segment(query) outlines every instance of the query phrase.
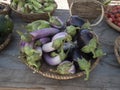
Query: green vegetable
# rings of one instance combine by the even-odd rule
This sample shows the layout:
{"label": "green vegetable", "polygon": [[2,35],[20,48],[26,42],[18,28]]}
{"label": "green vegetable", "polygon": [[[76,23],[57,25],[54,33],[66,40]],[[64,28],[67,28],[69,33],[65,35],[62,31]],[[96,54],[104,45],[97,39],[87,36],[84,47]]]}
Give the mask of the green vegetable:
{"label": "green vegetable", "polygon": [[95,50],[95,55],[94,53],[93,58],[101,57],[102,56],[107,54],[105,53],[103,53],[102,49],[99,47]]}
{"label": "green vegetable", "polygon": [[0,36],[3,36],[1,37],[8,35],[10,33],[12,33],[14,25],[12,21],[9,17],[8,15],[0,15]]}
{"label": "green vegetable", "polygon": [[71,67],[73,64],[74,63],[69,62],[68,63],[64,63],[57,66],[57,68],[56,72],[60,74],[64,74],[62,75],[67,74],[71,74],[69,71]]}
{"label": "green vegetable", "polygon": [[85,80],[88,80],[89,78],[90,71],[91,63],[83,58],[81,59],[77,58],[79,59],[77,60],[80,68],[81,70],[85,70],[86,77]]}
{"label": "green vegetable", "polygon": [[27,24],[26,28],[28,32],[31,32],[36,30],[45,28],[49,28],[50,26],[49,22],[48,22],[44,20],[39,20],[35,21],[31,23]]}
{"label": "green vegetable", "polygon": [[42,57],[42,52],[40,52],[28,46],[25,46],[23,50],[26,56],[27,63],[31,66],[33,66],[37,69],[39,69],[40,65],[40,61]]}
{"label": "green vegetable", "polygon": [[48,6],[42,9],[46,12],[50,12],[53,11],[56,6],[57,5],[53,3],[49,3],[49,6]]}
{"label": "green vegetable", "polygon": [[94,50],[95,50],[97,46],[97,42],[96,38],[92,38],[89,43],[82,48],[82,51],[86,53],[88,53],[93,52],[94,54]]}
{"label": "green vegetable", "polygon": [[32,55],[27,56],[27,61],[37,61],[41,59],[40,55],[38,54],[40,53],[35,53]]}
{"label": "green vegetable", "polygon": [[86,29],[91,30],[91,26],[89,21],[88,21],[82,25],[81,29]]}
{"label": "green vegetable", "polygon": [[12,0],[11,5],[15,10],[17,7],[17,3],[18,5],[19,0]]}
{"label": "green vegetable", "polygon": [[25,0],[19,0],[17,7],[17,10],[21,12],[22,10],[22,8],[24,5]]}
{"label": "green vegetable", "polygon": [[89,43],[90,44],[85,45],[81,50],[85,53],[89,53],[92,52],[93,56],[93,58],[99,57],[105,55],[102,51],[100,47],[98,47],[97,39],[95,37],[91,39]]}
{"label": "green vegetable", "polygon": [[36,50],[32,49],[31,47],[25,46],[24,49],[24,53],[28,56],[30,56],[34,54],[35,53],[37,53]]}
{"label": "green vegetable", "polygon": [[75,27],[71,25],[72,26],[67,26],[66,28],[66,32],[72,36],[75,36],[76,32],[76,27]]}
{"label": "green vegetable", "polygon": [[32,40],[32,36],[30,34],[21,32],[19,31],[16,32],[20,35],[22,41],[31,42]]}
{"label": "green vegetable", "polygon": [[55,39],[53,42],[52,47],[56,49],[60,48],[64,43],[64,39],[62,38],[57,38],[59,39]]}
{"label": "green vegetable", "polygon": [[51,52],[50,55],[52,57],[54,57],[58,55],[59,54],[55,52]]}
{"label": "green vegetable", "polygon": [[[50,0],[46,1],[42,0],[12,0],[11,3],[11,7],[17,10],[18,11],[19,11],[25,14],[32,13],[43,13],[45,9],[45,12],[49,12],[53,10],[56,6],[55,2],[53,1],[55,0]],[[46,3],[45,5],[43,4]]]}
{"label": "green vegetable", "polygon": [[66,56],[67,57],[69,50],[65,53],[63,47],[61,47],[59,55],[61,60],[63,60],[61,61],[65,60]]}
{"label": "green vegetable", "polygon": [[39,70],[41,65],[40,61],[34,62],[36,61],[28,61],[27,63],[31,66],[35,67],[38,71]]}
{"label": "green vegetable", "polygon": [[48,3],[53,3],[55,1],[53,0],[43,0]]}
{"label": "green vegetable", "polygon": [[103,5],[107,5],[113,0],[105,0],[101,3],[103,3]]}
{"label": "green vegetable", "polygon": [[54,16],[50,16],[50,13],[49,16],[49,20],[50,24],[58,26],[62,26],[60,20],[58,20],[58,18]]}
{"label": "green vegetable", "polygon": [[40,3],[36,0],[28,0],[28,2],[32,3],[34,7],[35,6],[37,9],[35,10],[37,10],[42,7],[41,3]]}

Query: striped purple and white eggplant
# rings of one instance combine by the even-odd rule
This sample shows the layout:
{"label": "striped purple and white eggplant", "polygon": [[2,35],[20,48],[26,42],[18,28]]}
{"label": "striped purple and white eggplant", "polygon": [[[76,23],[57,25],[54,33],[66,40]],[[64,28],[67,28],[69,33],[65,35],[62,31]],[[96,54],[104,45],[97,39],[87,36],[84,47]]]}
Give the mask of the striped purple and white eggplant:
{"label": "striped purple and white eggplant", "polygon": [[31,32],[30,33],[31,37],[32,35],[32,40],[34,40],[46,37],[55,35],[56,33],[60,32],[60,30],[55,28],[46,28],[38,30]]}

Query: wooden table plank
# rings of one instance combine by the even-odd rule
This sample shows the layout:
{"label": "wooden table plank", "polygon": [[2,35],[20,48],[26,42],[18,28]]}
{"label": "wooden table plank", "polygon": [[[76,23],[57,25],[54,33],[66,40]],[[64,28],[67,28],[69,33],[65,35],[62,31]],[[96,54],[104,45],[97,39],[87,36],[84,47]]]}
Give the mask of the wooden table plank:
{"label": "wooden table plank", "polygon": [[16,88],[6,87],[8,88],[4,87],[0,87],[0,90],[45,90],[45,88]]}

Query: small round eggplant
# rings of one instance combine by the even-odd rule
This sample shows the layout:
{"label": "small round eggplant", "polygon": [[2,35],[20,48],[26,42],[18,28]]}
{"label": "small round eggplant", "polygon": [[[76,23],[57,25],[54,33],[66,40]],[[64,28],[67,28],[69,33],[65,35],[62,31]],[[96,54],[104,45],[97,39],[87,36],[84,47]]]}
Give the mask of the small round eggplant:
{"label": "small round eggplant", "polygon": [[88,44],[91,39],[93,38],[93,34],[88,30],[86,29],[82,29],[84,30],[79,31],[77,35],[77,44],[80,49],[84,46]]}
{"label": "small round eggplant", "polygon": [[68,26],[72,25],[77,27],[81,27],[85,22],[83,19],[76,15],[73,15],[67,20],[66,25]]}
{"label": "small round eggplant", "polygon": [[56,72],[60,74],[74,74],[76,71],[74,64],[72,62],[65,60],[67,61],[64,61],[57,66],[57,68]]}

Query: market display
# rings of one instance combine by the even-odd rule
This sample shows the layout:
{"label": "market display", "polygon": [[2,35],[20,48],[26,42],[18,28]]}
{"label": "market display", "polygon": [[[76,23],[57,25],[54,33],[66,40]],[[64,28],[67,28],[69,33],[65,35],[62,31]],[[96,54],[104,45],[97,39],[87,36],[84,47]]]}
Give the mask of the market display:
{"label": "market display", "polygon": [[48,20],[49,16],[48,14],[51,14],[52,15],[55,10],[56,10],[57,6],[56,2],[53,0],[12,0],[10,6],[12,10],[16,15],[24,20],[24,21],[29,22],[30,22],[41,19],[46,20]]}
{"label": "market display", "polygon": [[[87,23],[77,15],[74,15],[70,17],[65,24],[57,17],[53,16],[50,17],[49,21],[42,20],[38,20],[31,23],[27,24],[25,33],[18,31],[18,34],[21,36],[20,45],[21,58],[28,66],[33,68],[36,72],[40,72],[44,76],[45,73],[50,74],[52,74],[52,76],[46,75],[46,77],[57,79],[60,79],[58,76],[58,78],[54,76],[58,75],[64,78],[60,78],[63,79],[70,79],[75,78],[74,75],[76,75],[76,77],[80,77],[79,73],[86,74],[86,76],[85,80],[88,80],[89,78],[89,74],[91,70],[91,66],[92,68],[97,61],[98,63],[98,58],[104,55],[100,46],[97,35],[91,30],[89,26],[90,25],[87,21]],[[66,78],[63,77],[66,76]]]}
{"label": "market display", "polygon": [[110,22],[114,24],[119,27],[120,27],[120,6],[110,6],[110,9],[106,12],[106,16]]}

